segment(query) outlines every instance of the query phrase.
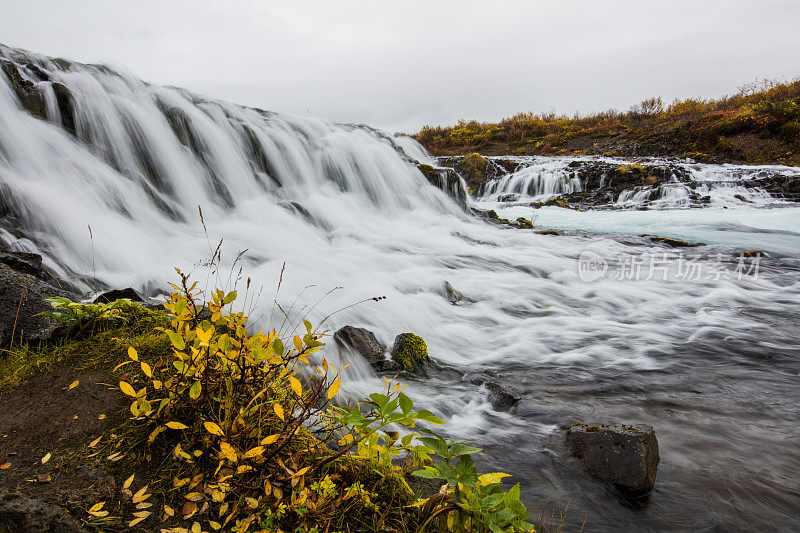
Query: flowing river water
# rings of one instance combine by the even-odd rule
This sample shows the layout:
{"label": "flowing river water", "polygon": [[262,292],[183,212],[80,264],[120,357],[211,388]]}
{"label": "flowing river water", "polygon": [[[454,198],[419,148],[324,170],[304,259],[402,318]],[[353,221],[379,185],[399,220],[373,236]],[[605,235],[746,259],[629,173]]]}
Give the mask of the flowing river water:
{"label": "flowing river water", "polygon": [[[42,254],[48,267],[80,290],[132,286],[151,294],[175,279],[174,266],[206,280],[206,261],[219,240],[224,239],[219,274],[210,278],[224,284],[240,266],[260,292],[254,320],[268,321],[275,288],[285,262],[279,301],[288,309],[299,294],[293,318],[307,314],[314,324],[335,310],[376,295],[388,298],[343,309],[324,324],[333,331],[346,324],[367,327],[389,346],[398,333],[412,331],[426,339],[431,356],[451,370],[409,384],[409,395],[447,419],[448,431],[484,447],[483,469],[509,471],[523,486],[524,499],[534,513],[566,509],[566,531],[577,531],[586,518],[585,531],[719,531],[800,529],[800,428],[798,418],[800,355],[796,331],[800,285],[800,208],[745,186],[730,194],[743,172],[795,172],[784,167],[698,166],[698,175],[715,175],[703,186],[713,198],[706,208],[683,208],[683,195],[664,191],[648,211],[625,209],[580,212],[553,207],[533,210],[522,202],[500,202],[497,190],[470,202],[509,218],[535,216],[537,227],[562,231],[558,236],[494,226],[466,212],[425,178],[414,162],[432,162],[416,143],[362,126],[340,125],[309,117],[284,116],[204,98],[180,89],[149,85],[122,71],[50,59],[0,46],[0,57],[12,64],[46,105],[38,119],[25,109],[7,71],[0,73],[0,240],[13,247]],[[649,502],[626,506],[586,473],[565,448],[563,426],[579,420],[594,423],[645,423],[656,427],[661,453],[658,481]],[[469,382],[471,377],[487,377],[523,398],[510,412],[493,411],[485,390]],[[346,385],[352,395],[379,389],[380,379],[357,363]],[[552,169],[536,173],[540,182],[564,161],[542,158],[512,179],[529,184],[537,163]],[[671,248],[641,234],[657,234],[706,244],[695,248]],[[742,265],[733,253],[752,247],[769,255]],[[599,277],[578,269],[589,257],[605,266]],[[458,306],[450,303],[442,286],[448,282],[465,296]],[[526,185],[521,200],[558,191]],[[620,198],[623,209],[638,202],[635,191]]]}

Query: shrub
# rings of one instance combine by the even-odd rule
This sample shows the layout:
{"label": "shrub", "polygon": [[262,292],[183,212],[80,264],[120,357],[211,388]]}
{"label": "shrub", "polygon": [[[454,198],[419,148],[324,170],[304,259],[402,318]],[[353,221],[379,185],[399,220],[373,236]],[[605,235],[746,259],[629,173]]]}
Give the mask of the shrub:
{"label": "shrub", "polygon": [[[126,527],[161,522],[161,531],[225,530],[241,533],[252,530],[293,531],[424,531],[432,529],[460,532],[519,531],[531,529],[517,486],[505,494],[500,483],[504,473],[479,476],[470,455],[480,450],[441,437],[417,423],[442,424],[430,411],[413,411],[413,403],[400,386],[387,379],[385,389],[352,406],[338,398],[342,372],[321,356],[321,336],[308,321],[292,326],[289,336],[273,331],[250,333],[246,313],[233,310],[237,292],[213,291],[210,302],[202,302],[203,293],[181,273],[181,283],[166,305],[170,323],[162,328],[171,345],[172,355],[148,359],[134,345],[128,348],[126,361],[117,366],[128,374],[118,387],[130,400],[131,419],[107,446],[111,462],[125,458],[127,467],[137,471],[123,482],[124,501],[114,511],[131,517]],[[416,475],[445,481],[442,492],[429,498],[417,498],[404,477],[416,467]],[[109,521],[111,516],[103,501],[87,510],[94,520]]]}

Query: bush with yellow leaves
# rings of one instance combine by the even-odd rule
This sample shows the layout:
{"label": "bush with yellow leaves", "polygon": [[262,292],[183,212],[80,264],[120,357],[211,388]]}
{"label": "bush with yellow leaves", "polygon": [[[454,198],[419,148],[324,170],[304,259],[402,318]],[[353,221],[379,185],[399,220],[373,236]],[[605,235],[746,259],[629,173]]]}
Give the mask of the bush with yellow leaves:
{"label": "bush with yellow leaves", "polygon": [[[302,320],[302,332],[282,335],[275,331],[251,333],[246,313],[233,310],[237,292],[214,291],[209,302],[203,302],[203,293],[181,273],[181,283],[165,305],[170,323],[163,331],[172,344],[172,357],[147,360],[133,345],[128,348],[128,360],[117,367],[128,375],[118,386],[130,399],[131,420],[117,438],[112,461],[127,455],[140,473],[128,476],[123,486],[125,525],[178,533],[213,531],[333,532],[338,531],[408,531],[509,532],[530,530],[524,505],[519,500],[519,486],[504,494],[500,482],[503,474],[478,475],[470,455],[479,449],[444,439],[428,429],[417,427],[418,422],[443,423],[429,411],[413,411],[413,403],[399,385],[387,380],[385,390],[351,406],[337,399],[342,373],[319,354],[325,344],[309,322]],[[429,498],[417,498],[405,480],[412,469],[417,476],[443,480],[443,489]],[[87,511],[96,520],[111,520],[102,501]],[[443,458],[436,464],[430,456]]]}

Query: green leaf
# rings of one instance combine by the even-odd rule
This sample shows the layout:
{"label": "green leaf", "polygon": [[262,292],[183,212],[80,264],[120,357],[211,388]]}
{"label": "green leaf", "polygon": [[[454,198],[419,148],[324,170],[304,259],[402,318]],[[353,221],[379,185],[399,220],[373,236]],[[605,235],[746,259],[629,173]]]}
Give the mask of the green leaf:
{"label": "green leaf", "polygon": [[444,421],[434,415],[430,411],[426,410],[422,410],[417,413],[417,418],[421,420],[427,421],[436,424],[444,424]]}
{"label": "green leaf", "polygon": [[311,323],[307,320],[305,320],[304,318],[303,323],[306,329],[309,334],[311,333],[312,327]]}
{"label": "green leaf", "polygon": [[412,472],[412,475],[415,476],[424,478],[429,479],[444,479],[439,473],[429,467],[423,470],[419,470]]}
{"label": "green leaf", "polygon": [[225,296],[224,301],[223,299],[224,304],[229,304],[236,300],[237,296],[237,295],[236,291],[231,291]]}
{"label": "green leaf", "polygon": [[200,396],[202,389],[202,385],[200,380],[194,382],[190,388],[189,393],[190,399],[196,400]]}
{"label": "green leaf", "polygon": [[185,350],[185,341],[183,337],[178,333],[170,330],[165,330],[169,337],[173,346],[178,350]]}
{"label": "green leaf", "polygon": [[383,409],[389,401],[389,396],[377,393],[373,393],[368,396],[378,407],[379,409],[383,410]]}
{"label": "green leaf", "polygon": [[284,347],[282,342],[280,338],[276,338],[273,342],[273,349],[275,353],[276,354],[280,356],[283,355],[284,351]]}
{"label": "green leaf", "polygon": [[404,414],[408,414],[412,410],[413,406],[413,401],[407,396],[403,393],[400,393],[399,398],[399,405],[401,409]]}

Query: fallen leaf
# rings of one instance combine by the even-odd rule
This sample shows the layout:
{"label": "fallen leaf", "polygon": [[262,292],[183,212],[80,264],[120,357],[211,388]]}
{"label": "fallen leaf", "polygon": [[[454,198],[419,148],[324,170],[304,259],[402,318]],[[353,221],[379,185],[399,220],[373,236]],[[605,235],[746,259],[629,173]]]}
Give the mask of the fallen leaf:
{"label": "fallen leaf", "polygon": [[46,464],[50,459],[52,455],[50,454],[52,453],[47,453],[41,460],[41,464]]}
{"label": "fallen leaf", "polygon": [[36,477],[37,482],[40,483],[50,483],[52,480],[51,476],[47,474],[38,474]]}
{"label": "fallen leaf", "polygon": [[102,420],[106,418],[106,415],[105,414],[101,414],[98,416],[98,420]]}
{"label": "fallen leaf", "polygon": [[11,463],[10,462],[6,462],[0,465],[0,470],[4,470],[9,468],[11,465]]}
{"label": "fallen leaf", "polygon": [[79,380],[76,380],[70,384],[66,389],[68,391],[73,389],[79,385]]}

